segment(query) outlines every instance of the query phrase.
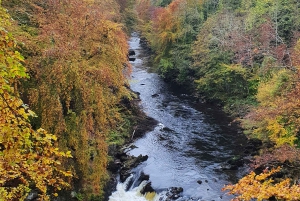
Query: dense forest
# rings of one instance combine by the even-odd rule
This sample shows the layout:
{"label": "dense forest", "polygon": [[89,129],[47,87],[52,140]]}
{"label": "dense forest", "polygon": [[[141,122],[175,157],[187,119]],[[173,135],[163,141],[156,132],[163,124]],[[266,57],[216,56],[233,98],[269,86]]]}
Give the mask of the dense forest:
{"label": "dense forest", "polygon": [[108,159],[107,150],[109,145],[122,143],[123,138],[128,135],[131,124],[129,120],[130,114],[120,102],[124,99],[131,99],[132,95],[128,88],[126,77],[130,72],[130,66],[127,60],[128,45],[124,18],[120,12],[121,8],[126,13],[126,6],[131,2],[103,1],[62,0],[58,1],[13,0],[2,0],[0,16],[1,47],[0,56],[1,62],[0,97],[0,143],[1,147],[0,166],[1,171],[0,182],[0,200],[24,200],[28,194],[33,190],[41,200],[49,200],[57,196],[61,189],[73,189],[77,198],[83,200],[101,200],[103,187],[108,176],[106,169]]}
{"label": "dense forest", "polygon": [[[253,166],[262,168],[260,172],[252,172],[240,180],[238,184],[225,186],[224,189],[238,195],[237,200],[265,199],[290,200],[300,200],[300,188],[298,184],[300,156],[300,81],[300,2],[296,0],[44,0],[0,0],[0,155],[0,200],[24,200],[30,193],[35,192],[40,200],[51,200],[68,190],[74,192],[78,200],[103,200],[103,188],[108,178],[106,167],[109,161],[108,146],[121,143],[130,135],[133,124],[130,113],[121,100],[131,100],[134,96],[129,90],[127,76],[131,73],[127,55],[128,51],[127,36],[132,29],[137,29],[152,51],[154,62],[158,72],[166,81],[181,86],[196,99],[216,104],[235,118],[248,138],[259,138],[265,145],[253,162]],[[281,177],[272,177],[280,173]]]}
{"label": "dense forest", "polygon": [[[247,137],[260,139],[265,145],[260,154],[253,161],[253,167],[260,167],[260,172],[253,172],[241,179],[238,184],[226,186],[223,190],[230,190],[230,193],[239,195],[236,199],[243,200],[250,200],[255,197],[259,200],[272,198],[278,200],[300,200],[299,182],[299,148],[300,93],[299,72],[300,44],[300,2],[296,0],[175,0],[171,1],[163,0],[139,0],[136,5],[136,9],[139,21],[138,28],[155,53],[154,58],[158,71],[165,80],[183,87],[198,99],[218,104],[227,112],[236,118],[235,122],[239,122]],[[279,180],[274,174],[283,174]]]}

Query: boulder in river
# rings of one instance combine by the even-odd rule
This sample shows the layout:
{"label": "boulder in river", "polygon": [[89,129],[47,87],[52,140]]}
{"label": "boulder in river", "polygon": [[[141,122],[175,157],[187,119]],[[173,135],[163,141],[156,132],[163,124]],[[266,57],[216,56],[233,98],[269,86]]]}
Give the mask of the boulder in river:
{"label": "boulder in river", "polygon": [[148,156],[147,155],[143,156],[144,155],[139,155],[138,157],[132,156],[128,156],[126,161],[124,161],[123,165],[120,171],[120,178],[121,182],[123,182],[127,179],[126,178],[130,176],[131,172],[131,170],[135,167],[136,167],[141,163],[147,160],[148,158]]}
{"label": "boulder in river", "polygon": [[118,159],[113,160],[115,161],[111,161],[108,163],[107,170],[111,171],[113,173],[117,173],[117,172],[120,168],[122,165],[121,161]]}
{"label": "boulder in river", "polygon": [[147,181],[148,181],[150,177],[148,176],[150,175],[148,175],[143,172],[142,171],[138,179],[138,183],[140,184],[141,182],[146,180]]}
{"label": "boulder in river", "polygon": [[181,187],[172,187],[170,188],[169,188],[167,193],[166,194],[167,198],[166,201],[177,200],[179,198],[180,198],[182,191],[183,193],[183,188]]}
{"label": "boulder in river", "polygon": [[144,188],[139,192],[144,195],[147,193],[155,192],[155,191],[151,185],[151,182],[150,182],[146,184]]}
{"label": "boulder in river", "polygon": [[130,56],[134,56],[136,54],[134,50],[133,49],[129,49],[128,52],[129,57]]}

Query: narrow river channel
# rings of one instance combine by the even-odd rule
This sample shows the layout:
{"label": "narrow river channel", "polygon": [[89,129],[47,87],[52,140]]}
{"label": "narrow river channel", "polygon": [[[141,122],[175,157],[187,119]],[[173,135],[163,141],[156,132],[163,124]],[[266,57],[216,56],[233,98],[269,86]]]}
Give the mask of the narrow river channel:
{"label": "narrow river channel", "polygon": [[[129,42],[130,48],[134,50],[136,54],[136,60],[132,62],[133,68],[130,83],[131,89],[139,93],[141,101],[141,107],[147,115],[155,119],[159,122],[153,131],[149,132],[142,138],[133,143],[137,148],[133,149],[128,152],[132,155],[137,156],[141,154],[149,156],[148,160],[144,162],[134,169],[131,179],[133,180],[142,172],[150,176],[151,185],[158,193],[153,200],[167,200],[166,195],[166,189],[173,187],[183,187],[182,196],[176,200],[201,200],[205,201],[220,200],[229,200],[232,198],[221,191],[222,187],[226,184],[233,182],[240,176],[242,170],[223,170],[221,167],[224,162],[239,155],[241,148],[245,143],[245,137],[237,132],[236,128],[230,125],[230,119],[224,114],[208,105],[194,103],[183,94],[170,87],[155,73],[151,73],[151,67],[148,63],[148,56],[140,45],[140,40],[138,34],[133,33]],[[119,201],[146,200],[138,191],[139,187],[135,185],[128,187],[125,183],[118,183],[117,191],[112,194],[109,199],[111,201]]]}

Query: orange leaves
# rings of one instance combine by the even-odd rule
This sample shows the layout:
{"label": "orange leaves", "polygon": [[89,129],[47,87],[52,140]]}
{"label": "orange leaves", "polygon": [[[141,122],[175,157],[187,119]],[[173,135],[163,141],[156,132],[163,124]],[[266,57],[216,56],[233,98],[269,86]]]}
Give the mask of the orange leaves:
{"label": "orange leaves", "polygon": [[[118,4],[113,0],[68,0],[50,1],[46,0],[42,2],[34,1],[27,2],[22,1],[18,4],[11,3],[15,10],[22,10],[23,14],[28,17],[28,24],[24,25],[27,29],[18,30],[22,36],[27,36],[21,38],[26,45],[22,46],[22,50],[26,53],[28,66],[26,66],[32,78],[22,84],[22,96],[28,105],[34,108],[39,118],[32,118],[34,114],[26,107],[17,111],[26,118],[33,119],[33,128],[43,127],[58,137],[41,130],[36,131],[31,128],[22,127],[21,131],[26,133],[23,140],[17,141],[19,145],[31,147],[32,152],[26,152],[28,159],[25,165],[21,167],[24,172],[36,172],[30,176],[41,192],[45,193],[50,185],[55,191],[69,185],[62,178],[70,178],[73,174],[69,171],[65,171],[60,167],[67,166],[76,169],[80,185],[76,190],[80,190],[85,196],[84,200],[93,195],[101,195],[102,184],[106,177],[107,151],[107,140],[110,130],[115,129],[122,119],[117,107],[121,98],[128,95],[126,87],[126,77],[130,69],[127,56],[128,50],[127,37],[123,30],[123,26],[118,23],[120,17]],[[71,152],[60,152],[54,145],[58,145],[64,150],[72,147],[72,153],[75,157],[70,160]],[[7,143],[7,147],[14,147],[14,137]],[[12,160],[16,155],[7,152],[6,156]],[[7,121],[0,116],[0,124]],[[28,33],[33,28],[36,34]],[[57,196],[56,191],[50,196]],[[7,132],[8,126],[2,128]],[[55,158],[65,159],[59,161]],[[15,125],[19,122],[14,120]],[[19,157],[22,163],[23,158]]]}
{"label": "orange leaves", "polygon": [[[253,162],[253,168],[257,168],[264,167],[272,166],[275,164],[283,164],[291,167],[295,165],[297,167],[300,160],[300,150],[297,148],[292,146],[286,145],[284,145],[280,147],[273,150],[263,150],[260,156],[255,157],[254,161]],[[297,172],[299,168],[290,168],[289,173],[291,175],[299,175],[296,173],[294,174],[293,171]]]}
{"label": "orange leaves", "polygon": [[183,6],[185,2],[181,0],[172,1],[167,7],[163,8],[156,8],[153,13],[152,18],[153,33],[157,33],[156,34],[155,38],[158,39],[158,43],[156,44],[159,50],[166,48],[167,44],[174,41],[178,36],[178,32],[180,31],[180,25],[181,21],[180,17],[181,13],[181,6]]}
{"label": "orange leaves", "polygon": [[143,23],[147,23],[148,20],[150,20],[151,11],[153,7],[151,5],[151,1],[149,0],[138,0],[136,4],[136,9],[138,17],[142,22]]}
{"label": "orange leaves", "polygon": [[[35,122],[35,126],[41,126],[55,134],[60,138],[56,143],[63,149],[71,147],[75,156],[73,160],[67,160],[54,164],[59,166],[70,165],[75,166],[80,180],[80,191],[86,192],[86,197],[101,194],[102,184],[106,175],[107,151],[106,140],[110,130],[115,128],[122,121],[117,106],[122,97],[127,95],[129,91],[124,87],[130,67],[127,56],[128,50],[127,37],[123,30],[123,26],[118,23],[119,15],[118,11],[119,7],[115,1],[109,0],[100,1],[96,0],[63,0],[59,1],[44,1],[44,7],[34,5],[32,19],[38,22],[38,34],[34,40],[27,41],[28,46],[35,48],[38,40],[38,54],[33,54],[29,57],[30,71],[34,76],[24,87],[24,94],[28,96],[29,105],[33,106],[39,117]],[[68,157],[71,153],[64,153],[51,149],[57,156]],[[64,177],[69,177],[70,173],[60,172]]]}
{"label": "orange leaves", "polygon": [[[35,117],[35,113],[30,110],[19,97],[17,88],[12,86],[20,80],[18,79],[28,77],[21,63],[24,61],[20,53],[14,50],[16,43],[10,34],[1,29],[0,40],[0,53],[0,87],[0,143],[1,147],[0,152],[0,197],[5,200],[24,200],[28,194],[31,188],[38,188],[40,199],[49,200],[48,190],[50,186],[62,188],[68,186],[66,179],[72,177],[72,173],[63,169],[59,164],[58,159],[70,157],[70,153],[59,152],[57,148],[54,148],[54,142],[57,138],[53,135],[48,133],[42,129],[35,131],[29,122],[29,118]],[[7,19],[7,16],[0,14],[1,21]],[[1,6],[0,11],[4,11]]]}
{"label": "orange leaves", "polygon": [[274,142],[277,146],[281,146],[285,144],[293,145],[297,141],[300,122],[299,117],[300,113],[299,111],[300,103],[299,99],[300,91],[297,72],[291,71],[290,69],[280,68],[276,68],[278,64],[270,58],[265,58],[262,70],[264,77],[261,78],[256,97],[259,103],[259,106],[249,114],[244,122],[244,126],[248,128],[247,121],[252,122],[252,125],[255,124],[255,128],[250,128],[256,136],[264,140]]}
{"label": "orange leaves", "polygon": [[[299,164],[299,151],[295,146],[299,136],[300,122],[299,118],[300,114],[300,102],[299,100],[300,94],[299,73],[297,69],[274,69],[278,64],[273,61],[265,59],[266,68],[265,75],[258,88],[257,99],[261,104],[247,116],[243,121],[245,127],[249,126],[251,133],[264,140],[273,142],[276,148],[271,152],[265,152],[255,159],[255,167],[268,166],[280,163],[289,167],[289,175],[293,176],[298,175],[298,169],[292,167]],[[272,174],[280,171],[280,168],[270,170],[266,171],[259,175],[257,175],[253,172],[243,178],[235,185],[228,185],[223,189],[230,190],[230,194],[238,194],[237,200],[249,200],[253,199],[262,200],[274,197],[278,200],[300,200],[300,186],[289,179],[272,179]],[[291,57],[294,64],[297,64],[297,58],[299,53],[297,45]],[[285,47],[278,46],[278,53],[283,52]]]}
{"label": "orange leaves", "polygon": [[237,194],[238,196],[233,200],[242,200],[249,201],[253,199],[257,199],[259,201],[267,199],[274,196],[277,199],[281,199],[289,201],[296,200],[300,199],[300,185],[291,185],[290,180],[286,179],[276,182],[272,179],[272,175],[280,171],[280,166],[275,169],[269,170],[266,169],[262,174],[257,175],[253,172],[242,178],[237,184],[233,185],[228,185],[223,188],[223,190],[229,190],[229,194]]}

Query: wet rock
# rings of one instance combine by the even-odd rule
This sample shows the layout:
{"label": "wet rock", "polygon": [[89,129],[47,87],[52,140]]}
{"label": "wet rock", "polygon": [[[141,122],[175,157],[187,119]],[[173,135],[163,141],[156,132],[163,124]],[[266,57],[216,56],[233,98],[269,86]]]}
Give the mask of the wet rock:
{"label": "wet rock", "polygon": [[181,193],[182,191],[183,193],[183,188],[181,187],[171,187],[170,189],[172,193],[177,194]]}
{"label": "wet rock", "polygon": [[169,188],[166,194],[167,198],[166,201],[176,200],[181,197],[181,193],[183,192],[183,188],[179,187],[172,187],[170,188]]}
{"label": "wet rock", "polygon": [[257,139],[253,138],[255,139],[249,139],[247,143],[248,146],[252,146],[256,148],[257,149],[259,149],[263,144],[261,140]]}
{"label": "wet rock", "polygon": [[139,147],[135,146],[137,145],[132,144],[128,147],[126,148],[130,150],[131,150]]}
{"label": "wet rock", "polygon": [[131,156],[127,156],[127,160],[125,161],[124,162],[122,167],[120,171],[120,178],[121,182],[123,182],[129,177],[131,173],[131,169],[138,166],[141,163],[147,160],[148,158],[148,156],[146,155],[144,156],[140,155],[137,157]]}
{"label": "wet rock", "polygon": [[154,98],[159,96],[159,94],[154,94],[150,96]]}
{"label": "wet rock", "polygon": [[134,137],[134,138],[138,138],[143,136],[147,131],[151,131],[156,126],[158,122],[154,119],[150,117],[143,116],[143,117],[137,119],[137,125],[138,125],[136,129],[136,131]]}
{"label": "wet rock", "polygon": [[116,188],[118,182],[116,178],[118,173],[120,177],[121,182],[124,182],[131,174],[133,168],[143,161],[147,160],[148,156],[141,156],[136,159],[132,159],[135,157],[128,156],[127,154],[128,150],[135,148],[130,145],[134,140],[144,136],[145,133],[154,129],[158,122],[154,119],[146,115],[141,109],[139,104],[141,100],[139,99],[140,92],[132,92],[136,94],[132,100],[126,99],[122,99],[121,104],[126,108],[131,111],[134,117],[133,122],[136,122],[133,128],[135,130],[134,135],[130,136],[130,138],[126,139],[125,145],[128,146],[122,148],[117,145],[110,145],[108,151],[110,156],[114,158],[109,164],[107,168],[111,179],[106,182],[104,189],[104,200],[108,200],[108,198],[111,194]]}
{"label": "wet rock", "polygon": [[38,197],[39,197],[37,192],[35,191],[31,191],[25,200],[26,201],[32,201],[38,199]]}
{"label": "wet rock", "polygon": [[147,160],[148,158],[148,156],[146,155],[144,156],[140,154],[138,157],[131,156],[127,158],[129,159],[124,162],[124,166],[123,167],[129,168],[131,169],[137,166],[141,163]]}
{"label": "wet rock", "polygon": [[113,161],[110,161],[107,167],[107,170],[111,171],[113,173],[117,173],[117,172],[120,168],[122,165],[121,161],[118,159],[117,159]]}
{"label": "wet rock", "polygon": [[128,52],[128,57],[129,61],[135,61],[136,59],[137,58],[131,56],[135,56],[136,53],[135,52],[133,49],[129,49]]}
{"label": "wet rock", "polygon": [[120,152],[118,152],[115,156],[115,158],[119,159],[122,163],[123,162],[127,160],[128,160],[128,155],[122,151]]}
{"label": "wet rock", "polygon": [[150,177],[148,176],[150,175],[148,175],[143,172],[141,172],[140,177],[138,179],[139,183],[146,180],[147,181],[148,181]]}
{"label": "wet rock", "polygon": [[229,165],[227,166],[226,166],[222,169],[225,170],[238,170],[238,166],[234,165]]}
{"label": "wet rock", "polygon": [[128,54],[129,56],[133,56],[136,55],[135,51],[133,49],[129,49]]}
{"label": "wet rock", "polygon": [[145,37],[141,37],[139,43],[143,48],[144,50],[150,53],[152,52],[151,47],[150,49],[150,44],[149,43]]}
{"label": "wet rock", "polygon": [[144,188],[139,192],[144,195],[147,193],[155,192],[156,191],[152,188],[151,183],[152,182],[150,182],[146,184]]}
{"label": "wet rock", "polygon": [[222,170],[238,170],[238,167],[235,165],[226,164],[222,164],[221,167]]}
{"label": "wet rock", "polygon": [[130,170],[125,168],[122,168],[120,171],[120,181],[123,182],[131,175]]}

